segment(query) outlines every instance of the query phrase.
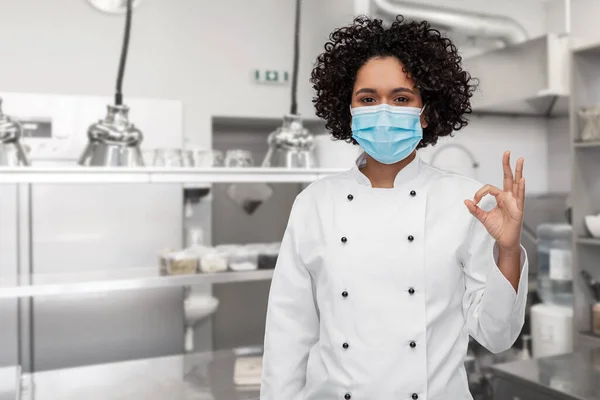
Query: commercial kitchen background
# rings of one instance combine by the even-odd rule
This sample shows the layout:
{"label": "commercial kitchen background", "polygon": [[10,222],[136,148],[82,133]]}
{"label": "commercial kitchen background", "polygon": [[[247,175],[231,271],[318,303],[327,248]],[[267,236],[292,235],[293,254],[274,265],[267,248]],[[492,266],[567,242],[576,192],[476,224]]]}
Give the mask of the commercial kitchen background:
{"label": "commercial kitchen background", "polygon": [[[267,151],[266,136],[281,123],[281,117],[288,112],[290,85],[260,85],[252,77],[253,71],[270,69],[291,71],[294,0],[229,0],[211,1],[189,0],[144,0],[135,11],[124,89],[127,98],[172,100],[182,105],[181,143],[225,150],[233,147],[251,150],[255,160],[261,160]],[[35,319],[29,321],[35,339],[32,349],[20,339],[15,303],[0,302],[0,366],[9,366],[22,357],[24,370],[30,370],[28,352],[33,351],[34,370],[39,371],[183,353],[184,330],[181,287],[156,290],[72,295],[34,299]],[[1,0],[0,40],[0,93],[5,94],[5,111],[10,114],[9,98],[18,99],[18,93],[65,96],[66,101],[96,102],[112,95],[123,28],[123,18],[98,12],[83,0]],[[497,185],[501,180],[499,161],[505,149],[525,158],[529,196],[543,198],[556,195],[560,209],[548,212],[562,215],[562,208],[571,188],[571,141],[568,115],[505,115],[480,112],[472,115],[470,125],[451,139],[469,149],[479,163],[476,178]],[[184,202],[191,194],[182,192],[178,209],[166,213],[183,221],[179,239],[183,245],[185,228],[201,227],[209,244],[269,242],[280,240],[292,202],[302,184],[277,184],[268,205],[249,217],[225,198],[225,184],[213,184],[211,195],[186,204],[193,211],[185,217]],[[524,28],[531,39],[551,33],[599,41],[600,29],[592,16],[600,13],[600,6],[593,1],[565,0],[426,0],[424,4],[512,18]],[[195,351],[224,349],[262,344],[269,280],[198,286],[193,290],[218,297],[221,303],[212,318],[195,331]],[[311,67],[333,28],[349,23],[365,0],[303,0],[298,94],[299,110],[314,133],[325,133],[323,125],[314,119],[311,85],[308,81]],[[0,192],[0,239],[0,272],[14,268],[14,258],[1,256],[10,253],[17,217],[2,207],[3,197]],[[511,91],[518,92],[523,80],[517,65],[509,75],[501,69],[495,79],[505,88],[509,100]],[[480,39],[454,34],[465,57],[483,52],[489,44]],[[446,161],[464,167],[465,152],[449,150]],[[158,103],[147,110],[178,113],[176,103]],[[164,216],[147,215],[145,227],[156,217],[156,230],[161,230]],[[66,209],[48,222],[55,223],[68,218]],[[89,259],[70,260],[84,269]],[[430,158],[435,148],[423,150],[425,160]],[[111,209],[96,211],[109,218]],[[133,228],[123,221],[123,230]],[[72,198],[66,204],[78,204]]]}

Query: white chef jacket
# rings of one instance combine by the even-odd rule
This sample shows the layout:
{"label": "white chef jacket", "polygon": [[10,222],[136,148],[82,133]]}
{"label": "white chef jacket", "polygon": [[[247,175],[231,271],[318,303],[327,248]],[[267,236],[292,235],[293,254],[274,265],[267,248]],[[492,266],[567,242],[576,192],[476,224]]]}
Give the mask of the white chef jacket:
{"label": "white chef jacket", "polygon": [[[284,236],[270,291],[267,316],[260,400],[472,400],[463,364],[470,335],[493,353],[510,349],[523,327],[527,292],[528,264],[525,250],[521,250],[521,275],[517,293],[498,268],[495,243],[482,224],[471,215],[462,201],[472,198],[482,184],[474,180],[430,166],[418,156],[396,176],[393,189],[372,188],[369,180],[358,168],[365,161],[363,153],[352,170],[313,183],[296,198]],[[487,195],[480,206],[488,210],[495,206],[495,198]]]}

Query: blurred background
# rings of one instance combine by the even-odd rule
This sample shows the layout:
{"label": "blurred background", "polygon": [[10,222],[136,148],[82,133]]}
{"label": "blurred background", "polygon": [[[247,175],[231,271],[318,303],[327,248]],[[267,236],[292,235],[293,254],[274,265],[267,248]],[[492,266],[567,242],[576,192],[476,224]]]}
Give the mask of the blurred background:
{"label": "blurred background", "polygon": [[472,341],[465,363],[473,398],[503,400],[600,399],[600,157],[600,28],[596,20],[600,7],[596,0],[432,0],[407,2],[394,0],[303,0],[298,14],[295,0],[133,0],[130,14],[125,0],[0,0],[0,55],[0,276],[0,399],[258,399],[265,316],[270,280],[293,199],[310,181],[351,167],[359,148],[330,140],[324,125],[314,114],[309,73],[330,32],[361,14],[392,20],[400,13],[408,19],[427,20],[454,40],[463,55],[463,67],[480,81],[468,127],[420,153],[427,163],[501,186],[500,160],[505,149],[525,159],[528,193],[523,240],[531,261],[526,324],[513,349],[493,355]]}

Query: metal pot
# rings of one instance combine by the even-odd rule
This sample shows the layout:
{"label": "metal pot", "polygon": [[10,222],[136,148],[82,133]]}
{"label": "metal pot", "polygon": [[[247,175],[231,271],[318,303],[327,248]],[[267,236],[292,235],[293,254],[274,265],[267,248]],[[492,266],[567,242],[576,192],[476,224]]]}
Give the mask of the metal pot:
{"label": "metal pot", "polygon": [[29,161],[21,145],[20,139],[21,139],[23,130],[20,124],[16,121],[5,115],[2,111],[2,100],[0,97],[0,166],[26,166],[30,165]]}
{"label": "metal pot", "polygon": [[79,161],[79,165],[92,166],[130,166],[132,167],[144,165],[143,157],[140,149],[140,145],[143,139],[142,133],[139,129],[129,122],[128,117],[129,107],[122,105],[118,106],[112,105],[107,105],[107,115],[104,120],[100,120],[96,123],[91,125],[88,130],[88,134],[89,142]]}
{"label": "metal pot", "polygon": [[300,116],[290,114],[284,116],[283,125],[269,135],[268,140],[269,150],[263,162],[262,167],[305,168],[311,168],[316,166],[314,152],[314,136],[304,127]]}

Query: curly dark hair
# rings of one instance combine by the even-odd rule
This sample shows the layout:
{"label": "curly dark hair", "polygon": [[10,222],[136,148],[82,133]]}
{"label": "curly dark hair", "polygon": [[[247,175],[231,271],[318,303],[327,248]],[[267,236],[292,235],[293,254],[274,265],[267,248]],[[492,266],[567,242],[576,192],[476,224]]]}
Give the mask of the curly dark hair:
{"label": "curly dark hair", "polygon": [[402,16],[397,16],[391,26],[385,27],[382,20],[361,16],[354,19],[351,25],[339,28],[331,33],[324,52],[318,56],[310,81],[317,93],[313,100],[317,115],[326,121],[326,127],[335,139],[358,143],[352,138],[350,106],[352,98],[352,91],[358,70],[371,58],[394,56],[404,64],[404,70],[414,81],[426,106],[424,111],[428,126],[423,131],[423,138],[418,147],[422,148],[436,143],[439,137],[450,135],[468,124],[466,114],[471,113],[470,99],[477,85],[476,80],[463,70],[461,64],[462,59],[455,45],[427,22],[406,21]]}

